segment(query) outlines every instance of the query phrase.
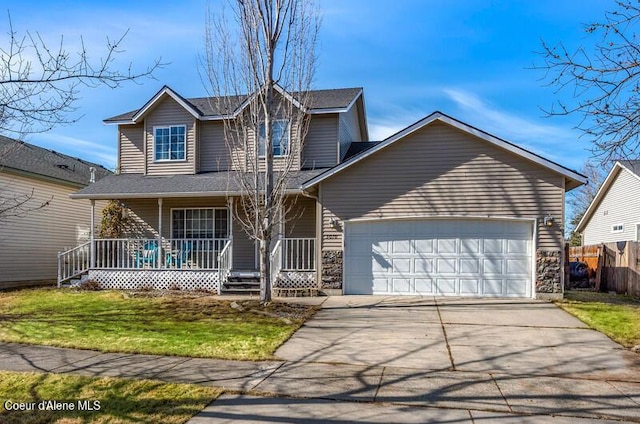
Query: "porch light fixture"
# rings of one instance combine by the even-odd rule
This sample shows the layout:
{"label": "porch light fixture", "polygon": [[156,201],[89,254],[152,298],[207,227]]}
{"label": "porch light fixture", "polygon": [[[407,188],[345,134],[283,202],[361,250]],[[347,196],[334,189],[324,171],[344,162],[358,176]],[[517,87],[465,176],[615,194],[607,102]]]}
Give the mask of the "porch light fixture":
{"label": "porch light fixture", "polygon": [[544,225],[547,227],[552,227],[554,224],[554,219],[552,215],[548,213],[546,217],[544,217]]}
{"label": "porch light fixture", "polygon": [[342,231],[342,227],[341,223],[339,219],[333,219],[332,218],[331,223],[334,229],[340,232]]}

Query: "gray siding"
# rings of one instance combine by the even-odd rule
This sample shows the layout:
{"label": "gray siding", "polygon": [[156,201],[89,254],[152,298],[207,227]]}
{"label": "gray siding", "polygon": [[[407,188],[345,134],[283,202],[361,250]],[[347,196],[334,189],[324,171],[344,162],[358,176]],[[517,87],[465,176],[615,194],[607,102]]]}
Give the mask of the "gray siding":
{"label": "gray siding", "polygon": [[[640,223],[640,180],[628,171],[623,169],[619,172],[592,215],[583,232],[583,244],[588,245],[611,242],[632,240],[636,240],[636,225]],[[623,224],[625,230],[620,233],[612,233],[612,225]]]}
{"label": "gray siding", "polygon": [[[173,99],[167,96],[157,104],[147,116],[145,120],[145,126],[147,161],[147,174],[152,175],[183,174],[192,174],[196,172],[196,150],[195,141],[196,137],[195,118]],[[169,125],[185,125],[187,130],[186,143],[186,161],[176,161],[154,162],[154,126],[167,126]]]}
{"label": "gray siding", "polygon": [[290,202],[290,211],[286,219],[285,228],[285,237],[292,238],[316,238],[316,202],[314,199],[302,196],[298,196]]}
{"label": "gray siding", "polygon": [[303,146],[302,161],[302,167],[312,169],[330,167],[337,165],[338,151],[338,114],[332,115],[314,115],[310,122],[308,132]]}
{"label": "gray siding", "polygon": [[339,133],[340,141],[339,139],[340,151],[340,161],[343,159],[352,141],[353,142],[362,141],[361,136],[360,125],[358,117],[358,107],[355,103],[350,110],[340,114],[339,125]]}
{"label": "gray siding", "polygon": [[144,140],[144,127],[141,123],[134,125],[119,125],[118,129],[119,133],[119,153],[118,166],[120,173],[145,173]]}
{"label": "gray siding", "polygon": [[227,144],[225,141],[224,126],[222,122],[202,122],[199,126],[198,154],[199,172],[205,172],[226,171],[229,167],[229,153]]}
{"label": "gray siding", "polygon": [[[320,201],[323,206],[323,250],[342,249],[342,234],[331,225],[332,219],[413,217],[456,216],[499,216],[537,219],[538,225],[538,248],[559,250],[563,247],[563,236],[561,219],[563,211],[564,177],[543,167],[444,124],[435,123],[413,133],[322,183],[320,189]],[[551,230],[543,226],[542,218],[550,213],[559,221]]]}
{"label": "gray siding", "polygon": [[[76,192],[78,188],[44,181],[37,179],[0,172],[0,184],[3,196],[10,197],[28,195],[33,191],[33,198],[26,205],[29,209],[48,201],[51,203],[42,209],[33,211],[21,216],[4,218],[0,223],[0,288],[15,287],[40,282],[54,283],[57,279],[57,253],[72,248],[89,239],[90,229],[90,200],[71,200],[69,194]],[[96,202],[96,226],[100,223],[101,210],[106,202]]]}

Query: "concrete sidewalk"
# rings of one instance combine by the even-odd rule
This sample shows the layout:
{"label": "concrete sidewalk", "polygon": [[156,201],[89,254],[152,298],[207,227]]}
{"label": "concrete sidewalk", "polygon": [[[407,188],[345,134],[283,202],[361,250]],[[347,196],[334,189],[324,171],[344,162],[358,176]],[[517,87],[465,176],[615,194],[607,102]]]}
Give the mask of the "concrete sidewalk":
{"label": "concrete sidewalk", "polygon": [[442,421],[467,422],[489,421],[512,422],[539,422],[541,417],[561,423],[584,419],[588,422],[605,419],[640,422],[640,381],[608,381],[554,377],[497,375],[479,372],[441,371],[425,371],[411,368],[283,361],[251,362],[144,355],[102,353],[92,351],[3,343],[0,347],[0,368],[6,370],[80,374],[91,376],[110,376],[154,379],[222,387],[230,391],[214,402],[193,419],[193,423],[216,422],[321,422],[438,422]]}

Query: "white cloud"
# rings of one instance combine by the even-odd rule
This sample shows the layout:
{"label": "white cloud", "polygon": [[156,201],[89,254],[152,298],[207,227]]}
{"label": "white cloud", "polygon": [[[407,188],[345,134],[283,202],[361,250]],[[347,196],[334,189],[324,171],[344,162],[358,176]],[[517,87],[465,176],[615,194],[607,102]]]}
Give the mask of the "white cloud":
{"label": "white cloud", "polygon": [[569,167],[580,167],[584,156],[584,146],[578,142],[579,134],[571,128],[554,125],[542,124],[502,110],[485,101],[475,94],[470,92],[457,89],[444,89],[443,91],[446,97],[455,103],[461,113],[456,117],[496,136],[518,144],[519,146],[537,153],[547,158]]}
{"label": "white cloud", "polygon": [[45,133],[34,136],[33,143],[43,147],[85,160],[100,164],[110,169],[114,168],[117,162],[117,149],[99,143],[58,134],[52,133]]}

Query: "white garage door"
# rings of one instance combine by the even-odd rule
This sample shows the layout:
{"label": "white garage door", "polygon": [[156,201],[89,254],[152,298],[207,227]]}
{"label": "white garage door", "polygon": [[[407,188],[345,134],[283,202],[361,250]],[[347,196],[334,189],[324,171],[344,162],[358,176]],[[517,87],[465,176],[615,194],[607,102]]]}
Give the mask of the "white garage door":
{"label": "white garage door", "polygon": [[530,297],[532,288],[532,223],[524,221],[488,220],[389,220],[383,221],[349,222],[345,224],[345,250],[344,289],[346,294],[380,294],[447,295],[489,297]]}

